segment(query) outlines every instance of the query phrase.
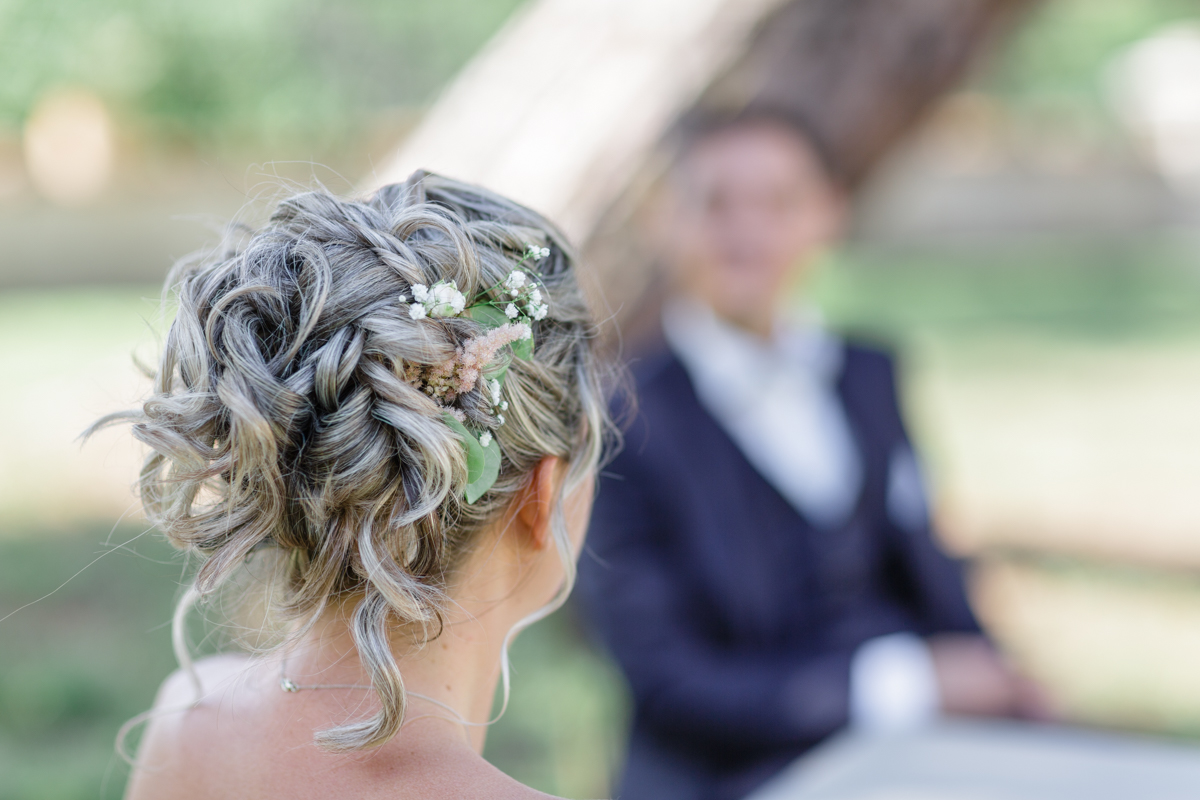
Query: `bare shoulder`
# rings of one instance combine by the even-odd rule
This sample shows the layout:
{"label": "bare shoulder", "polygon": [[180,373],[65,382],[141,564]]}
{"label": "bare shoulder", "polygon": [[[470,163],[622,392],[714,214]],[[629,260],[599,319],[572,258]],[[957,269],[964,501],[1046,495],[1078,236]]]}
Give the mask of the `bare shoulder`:
{"label": "bare shoulder", "polygon": [[454,798],[458,800],[559,800],[553,796],[533,789],[509,776],[475,753],[462,753],[448,757],[420,757],[407,761],[406,779],[402,788],[379,786],[364,794],[372,798],[394,798],[398,800],[412,798]]}
{"label": "bare shoulder", "polygon": [[194,674],[180,668],[166,678],[160,687],[153,707],[147,714],[148,721],[140,743],[125,800],[181,800],[202,796],[195,791],[203,782],[203,776],[194,774],[195,756],[213,745],[207,733],[209,714],[197,713],[200,708],[221,704],[223,699],[249,669],[251,662],[247,656],[231,654],[203,658],[194,664]]}
{"label": "bare shoulder", "polygon": [[231,653],[211,656],[195,661],[193,673],[180,668],[166,678],[160,688],[155,701],[155,708],[163,708],[192,705],[222,691],[247,674],[252,663],[249,657],[242,654]]}
{"label": "bare shoulder", "polygon": [[279,691],[277,672],[267,663],[236,654],[198,660],[194,668],[202,690],[197,694],[191,674],[179,669],[162,683],[141,746],[125,800],[208,800],[249,797],[357,798],[361,800],[396,800],[448,798],[459,800],[541,800],[552,797],[521,784],[482,758],[454,729],[443,729],[430,722],[408,729],[399,737],[369,754],[332,754],[319,751],[312,742],[312,732],[330,724],[331,715],[341,709],[336,696],[317,692],[292,694]]}
{"label": "bare shoulder", "polygon": [[[560,800],[554,796],[538,791],[512,778],[486,761],[484,772],[489,773],[486,777],[481,775],[481,780],[475,785],[478,798],[503,798],[507,800]],[[452,792],[445,795],[449,797],[460,796]]]}

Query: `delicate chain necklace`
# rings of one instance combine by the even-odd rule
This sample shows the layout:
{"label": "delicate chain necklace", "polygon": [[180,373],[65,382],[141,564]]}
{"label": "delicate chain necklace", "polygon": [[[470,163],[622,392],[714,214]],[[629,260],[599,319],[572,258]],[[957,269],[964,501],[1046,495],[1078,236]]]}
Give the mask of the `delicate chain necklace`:
{"label": "delicate chain necklace", "polygon": [[[371,685],[351,684],[313,684],[301,685],[296,683],[287,677],[286,671],[287,657],[281,659],[279,684],[282,691],[289,693],[295,693],[305,690],[334,689],[352,689],[369,690],[375,688]],[[468,727],[488,727],[494,722],[477,723],[467,721],[456,709],[441,701],[423,694],[408,691],[408,696],[426,701],[450,713],[453,717],[450,721]],[[432,715],[423,715],[404,721],[403,726],[417,720]]]}
{"label": "delicate chain necklace", "polygon": [[372,689],[373,687],[369,685],[349,684],[319,684],[299,685],[287,677],[286,672],[287,657],[281,658],[280,675],[280,687],[284,692],[294,693],[304,690],[331,689]]}

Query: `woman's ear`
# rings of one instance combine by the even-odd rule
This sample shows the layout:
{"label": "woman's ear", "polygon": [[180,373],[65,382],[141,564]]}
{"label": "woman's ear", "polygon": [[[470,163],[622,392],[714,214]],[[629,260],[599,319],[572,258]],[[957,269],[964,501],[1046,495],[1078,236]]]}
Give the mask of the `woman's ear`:
{"label": "woman's ear", "polygon": [[529,482],[521,491],[517,498],[518,507],[517,518],[526,532],[530,543],[537,550],[546,549],[552,542],[551,520],[554,498],[558,488],[560,459],[554,456],[546,456],[541,459],[532,471]]}

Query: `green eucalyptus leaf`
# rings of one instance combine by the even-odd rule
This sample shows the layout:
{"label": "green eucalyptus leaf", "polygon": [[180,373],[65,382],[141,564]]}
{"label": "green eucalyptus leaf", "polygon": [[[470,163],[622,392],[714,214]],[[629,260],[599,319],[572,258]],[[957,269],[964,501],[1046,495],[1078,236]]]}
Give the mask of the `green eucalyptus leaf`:
{"label": "green eucalyptus leaf", "polygon": [[494,437],[487,447],[480,444],[479,439],[449,411],[443,413],[443,418],[446,423],[456,434],[462,443],[466,453],[468,470],[465,497],[467,503],[472,504],[482,496],[495,482],[498,476],[500,461],[500,448]]}
{"label": "green eucalyptus leaf", "polygon": [[502,311],[491,304],[481,303],[466,308],[464,313],[472,319],[490,329],[498,328],[511,321]]}
{"label": "green eucalyptus leaf", "polygon": [[503,386],[509,367],[508,359],[495,361],[483,370],[485,378],[498,381]]}
{"label": "green eucalyptus leaf", "polygon": [[480,480],[484,476],[485,460],[484,449],[475,436],[456,418],[449,412],[443,412],[443,418],[446,423],[456,434],[462,443],[467,457],[468,481],[468,486]]}
{"label": "green eucalyptus leaf", "polygon": [[466,502],[471,505],[490,489],[497,479],[501,463],[501,451],[497,440],[494,436],[486,447],[480,446],[484,460],[482,473],[478,479],[468,484],[466,492]]}
{"label": "green eucalyptus leaf", "polygon": [[530,338],[520,339],[511,344],[512,351],[515,356],[524,360],[531,360],[533,353],[533,338],[531,334]]}

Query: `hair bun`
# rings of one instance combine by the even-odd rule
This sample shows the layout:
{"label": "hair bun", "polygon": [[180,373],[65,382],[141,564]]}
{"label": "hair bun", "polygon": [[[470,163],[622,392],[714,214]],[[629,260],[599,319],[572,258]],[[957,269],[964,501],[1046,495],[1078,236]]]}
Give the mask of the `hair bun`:
{"label": "hair bun", "polygon": [[[220,588],[252,553],[271,569],[267,582],[283,587],[269,605],[280,618],[310,625],[334,596],[362,595],[354,620],[355,639],[385,708],[373,720],[321,733],[322,745],[338,750],[378,745],[397,732],[405,703],[398,670],[385,644],[388,624],[416,625],[430,634],[438,629],[446,578],[543,456],[567,459],[577,482],[596,464],[606,417],[592,345],[593,326],[575,275],[572,252],[558,231],[537,214],[488,191],[422,172],[401,184],[385,186],[366,200],[344,200],[318,190],[282,201],[266,225],[221,257],[183,262],[167,281],[179,305],[158,366],[153,395],[140,411],[101,420],[132,419],[134,435],[152,449],[139,480],[145,510],[176,546],[205,556],[195,586],[201,596]],[[504,387],[506,424],[487,428],[502,452],[496,483],[474,505],[462,502],[469,466],[459,436],[444,419],[445,408],[412,375],[452,359],[487,328],[465,316],[415,319],[400,297],[411,298],[413,287],[452,281],[469,298],[504,280],[532,240],[546,247],[539,280],[553,300],[550,315],[532,322],[538,344],[531,358],[510,363]],[[491,389],[480,379],[455,404],[473,425],[495,425]]]}

